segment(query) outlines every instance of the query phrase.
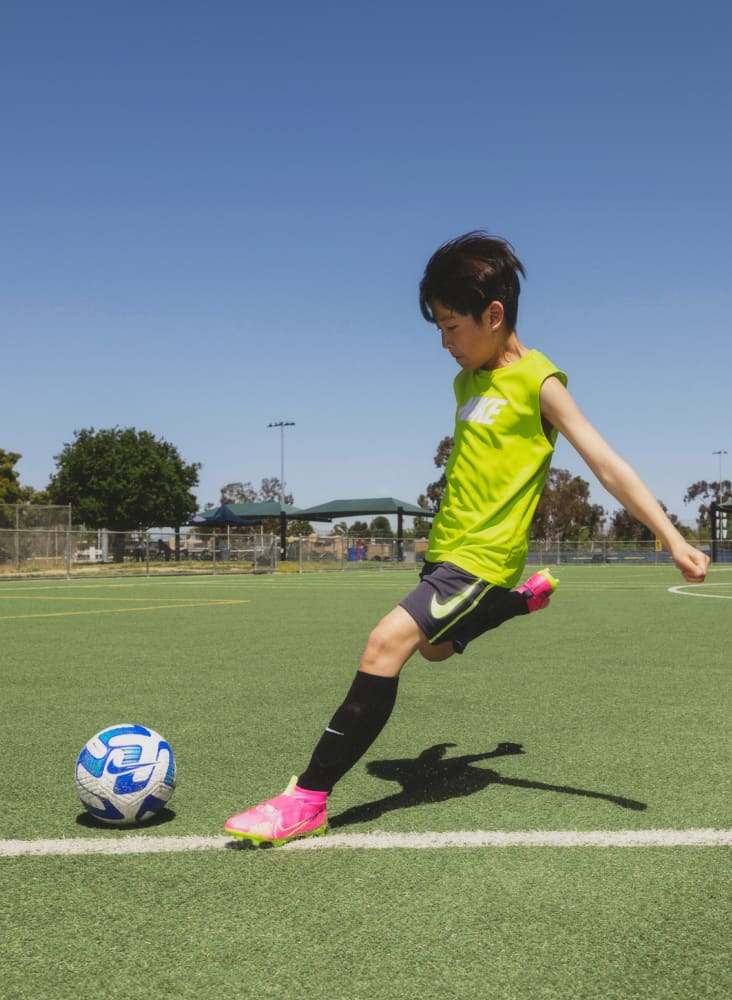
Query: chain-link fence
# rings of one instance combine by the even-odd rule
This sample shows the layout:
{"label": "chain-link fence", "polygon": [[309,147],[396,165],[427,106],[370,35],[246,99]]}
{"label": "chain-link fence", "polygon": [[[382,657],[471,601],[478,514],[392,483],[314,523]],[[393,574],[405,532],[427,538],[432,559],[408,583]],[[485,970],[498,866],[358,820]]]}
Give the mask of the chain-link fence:
{"label": "chain-link fence", "polygon": [[[527,562],[528,565],[591,564],[661,565],[673,563],[670,553],[652,541],[624,541],[600,539],[601,540],[576,542],[531,540]],[[717,542],[718,562],[732,562],[732,542]],[[711,542],[701,541],[696,545],[709,556],[711,550]]]}
{"label": "chain-link fence", "polygon": [[160,531],[119,532],[45,528],[0,528],[0,577],[66,576],[75,577],[134,575],[248,573],[273,572],[277,567],[279,541],[273,534],[256,535],[214,530],[202,535]]}
{"label": "chain-link fence", "polygon": [[342,535],[310,535],[288,541],[286,553],[287,568],[300,572],[321,571],[332,569],[385,569],[410,567],[422,562],[427,548],[427,540],[410,538],[400,540],[396,538],[358,538]]}
{"label": "chain-link fence", "polygon": [[71,507],[66,505],[0,504],[0,574],[11,572],[19,574],[32,565],[34,572],[60,571],[67,572],[69,563],[69,536],[71,528]]}
{"label": "chain-link fence", "polygon": [[[67,526],[21,527],[20,517],[16,527],[0,527],[0,578],[138,576],[182,574],[297,573],[364,570],[379,571],[418,570],[425,558],[427,539],[359,538],[341,535],[314,535],[288,539],[283,561],[280,557],[279,535],[227,529],[199,531],[158,531],[120,532],[72,529]],[[600,540],[579,542],[531,541],[527,565],[662,565],[671,563],[670,554],[651,543]],[[716,562],[732,563],[732,541],[716,542]],[[710,542],[699,542],[700,549],[710,552]]]}
{"label": "chain-link fence", "polygon": [[[423,562],[428,545],[427,540],[409,538],[402,541],[395,538],[355,539],[342,536],[311,536],[289,541],[287,548],[287,568],[299,572],[359,569],[380,570],[413,568]],[[658,548],[655,542],[626,542],[601,539],[594,541],[553,541],[531,540],[526,565],[596,564],[653,565],[672,564],[669,552]],[[717,562],[732,562],[732,541],[717,542]],[[709,554],[710,542],[700,542],[698,547]]]}
{"label": "chain-link fence", "polygon": [[12,504],[0,504],[0,529],[66,528],[70,529],[72,525],[72,509],[70,505]]}

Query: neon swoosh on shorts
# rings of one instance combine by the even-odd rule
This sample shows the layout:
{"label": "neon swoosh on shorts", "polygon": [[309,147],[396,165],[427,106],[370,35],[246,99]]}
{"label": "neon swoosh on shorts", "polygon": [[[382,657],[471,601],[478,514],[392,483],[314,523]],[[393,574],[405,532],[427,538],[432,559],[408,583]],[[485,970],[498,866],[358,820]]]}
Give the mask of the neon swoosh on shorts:
{"label": "neon swoosh on shorts", "polygon": [[472,597],[474,593],[481,585],[481,581],[477,581],[468,585],[452,597],[443,602],[439,600],[436,594],[433,595],[430,604],[430,613],[433,618],[439,620],[449,616],[455,612],[459,607]]}

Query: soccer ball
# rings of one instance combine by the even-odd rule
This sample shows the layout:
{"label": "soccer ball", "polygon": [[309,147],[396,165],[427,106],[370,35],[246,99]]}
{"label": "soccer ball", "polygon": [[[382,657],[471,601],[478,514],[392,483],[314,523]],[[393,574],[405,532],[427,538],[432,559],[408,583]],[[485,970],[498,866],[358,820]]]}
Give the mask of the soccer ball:
{"label": "soccer ball", "polygon": [[97,819],[111,825],[125,825],[143,822],[154,816],[170,799],[175,788],[176,766],[171,747],[157,732],[141,725],[124,723],[107,728],[98,733],[87,742],[78,757],[75,770],[76,789],[83,805]]}

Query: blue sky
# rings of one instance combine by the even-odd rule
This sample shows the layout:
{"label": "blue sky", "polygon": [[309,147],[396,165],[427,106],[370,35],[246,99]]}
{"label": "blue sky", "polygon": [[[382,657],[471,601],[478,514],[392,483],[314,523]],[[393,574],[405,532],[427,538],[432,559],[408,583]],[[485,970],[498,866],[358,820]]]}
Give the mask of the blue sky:
{"label": "blue sky", "polygon": [[[412,2],[247,4],[242,2],[5,2],[2,8],[0,31],[2,241],[0,249],[0,448],[21,453],[20,482],[43,489],[55,467],[53,457],[83,427],[135,426],[172,442],[187,462],[201,462],[199,506],[218,501],[221,485],[280,474],[280,433],[266,424],[286,419],[285,479],[298,504],[307,506],[338,497],[391,495],[413,502],[437,473],[431,460],[440,438],[452,431],[454,363],[417,309],[417,286],[425,262],[441,241],[478,227],[510,238],[527,269],[518,323],[520,337],[569,372],[571,389],[585,413],[673,512],[689,522],[695,512],[681,501],[689,483],[718,477],[718,449],[728,450],[722,475],[732,479],[732,362],[730,40],[732,8],[717,2],[552,3]],[[589,479],[594,501],[617,508],[566,443],[559,443],[554,464]]]}

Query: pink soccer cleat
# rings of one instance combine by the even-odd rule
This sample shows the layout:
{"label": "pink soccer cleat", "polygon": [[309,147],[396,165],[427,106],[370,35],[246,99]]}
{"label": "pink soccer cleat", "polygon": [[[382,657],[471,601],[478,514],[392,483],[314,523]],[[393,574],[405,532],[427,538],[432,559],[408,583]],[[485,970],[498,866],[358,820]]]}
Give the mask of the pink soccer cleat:
{"label": "pink soccer cleat", "polygon": [[558,580],[553,577],[547,567],[530,576],[522,585],[518,587],[516,592],[526,596],[528,611],[532,612],[544,609],[550,604],[550,598],[558,584]]}
{"label": "pink soccer cleat", "polygon": [[293,777],[283,793],[248,810],[229,818],[225,825],[225,831],[237,839],[247,840],[255,844],[270,844],[278,846],[297,838],[321,835],[326,832],[328,825],[326,802],[327,794],[298,789],[297,778]]}

